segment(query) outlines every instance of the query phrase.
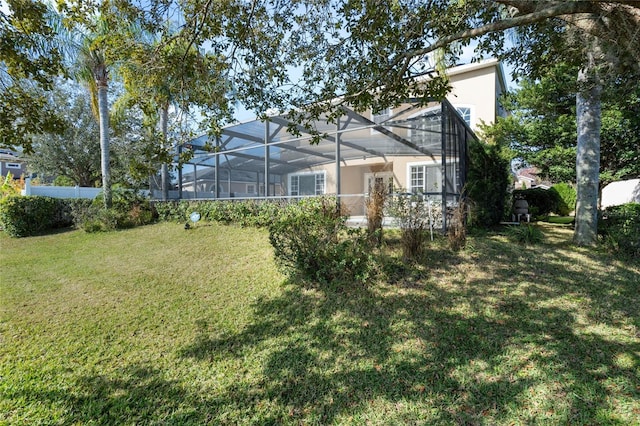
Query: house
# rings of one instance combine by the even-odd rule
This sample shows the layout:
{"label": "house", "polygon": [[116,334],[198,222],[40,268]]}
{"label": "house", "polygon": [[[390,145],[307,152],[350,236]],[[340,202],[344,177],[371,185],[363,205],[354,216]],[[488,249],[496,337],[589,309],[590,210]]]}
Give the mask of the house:
{"label": "house", "polygon": [[314,122],[317,131],[323,136],[318,144],[310,144],[311,137],[304,128],[297,126],[301,136],[294,135],[286,130],[293,125],[282,116],[274,115],[263,121],[258,120],[226,126],[218,139],[212,139],[204,135],[181,146],[180,150],[193,150],[193,157],[179,169],[179,190],[169,194],[175,198],[249,198],[296,197],[334,194],[355,215],[364,214],[364,200],[374,183],[382,184],[390,190],[424,194],[445,206],[458,198],[466,178],[469,140],[476,139],[474,132],[482,122],[489,124],[505,113],[497,102],[498,98],[507,88],[501,65],[496,59],[481,62],[457,66],[448,71],[452,90],[446,100],[422,105],[409,99],[398,107],[374,113],[363,113],[344,107],[342,116],[334,124],[321,120]]}
{"label": "house", "polygon": [[18,179],[27,174],[26,163],[24,159],[19,156],[17,152],[6,149],[0,149],[0,176],[5,177],[10,172],[14,179]]}

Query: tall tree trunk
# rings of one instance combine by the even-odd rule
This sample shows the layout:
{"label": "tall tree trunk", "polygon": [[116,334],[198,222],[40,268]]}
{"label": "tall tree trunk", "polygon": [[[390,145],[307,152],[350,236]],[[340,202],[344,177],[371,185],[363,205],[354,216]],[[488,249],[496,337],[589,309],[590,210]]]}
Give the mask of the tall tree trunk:
{"label": "tall tree trunk", "polygon": [[112,204],[111,177],[110,172],[109,134],[109,117],[107,93],[107,82],[103,79],[96,79],[98,100],[100,136],[101,160],[102,184],[104,203],[105,208],[110,208]]}
{"label": "tall tree trunk", "polygon": [[597,71],[596,62],[597,49],[592,49],[587,54],[585,65],[578,75],[578,91],[576,103],[577,111],[577,131],[578,135],[576,165],[577,182],[576,224],[574,234],[574,242],[579,245],[595,245],[597,241],[597,236],[600,152],[601,106],[601,99],[602,85]]}
{"label": "tall tree trunk", "polygon": [[163,158],[161,166],[161,178],[162,200],[165,201],[168,199],[168,195],[169,175],[168,168],[167,159],[165,155],[167,152],[167,144],[168,122],[168,102],[161,106],[160,117],[160,124],[161,136],[162,140],[161,142],[162,146],[161,146],[163,155],[162,158]]}

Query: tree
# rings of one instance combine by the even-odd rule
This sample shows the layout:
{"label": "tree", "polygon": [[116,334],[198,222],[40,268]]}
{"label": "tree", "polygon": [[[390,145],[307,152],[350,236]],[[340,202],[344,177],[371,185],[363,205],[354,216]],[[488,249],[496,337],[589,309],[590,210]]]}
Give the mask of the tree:
{"label": "tree", "polygon": [[55,131],[60,132],[63,128],[63,121],[48,104],[46,93],[51,88],[56,76],[61,75],[64,71],[63,47],[56,40],[56,19],[52,19],[54,12],[43,1],[32,1],[6,0],[9,12],[0,11],[0,147],[15,149],[20,146],[27,152],[31,151],[32,137],[36,134]]}
{"label": "tree", "polygon": [[[502,102],[511,115],[500,119],[495,124],[482,128],[486,137],[510,146],[518,157],[539,169],[541,175],[552,182],[576,182],[576,169],[575,165],[577,132],[576,117],[577,67],[562,63],[551,68],[538,80],[527,78],[521,80],[519,89],[504,96]],[[640,177],[640,88],[626,90],[630,85],[623,80],[636,80],[638,75],[630,73],[603,86],[602,109],[600,187],[612,181]]]}
{"label": "tree", "polygon": [[63,176],[69,178],[76,186],[93,187],[100,181],[100,153],[98,136],[99,132],[98,124],[93,116],[88,98],[75,87],[60,82],[52,93],[52,107],[59,111],[59,115],[65,115],[65,129],[62,134],[55,133],[38,135],[34,138],[33,153],[28,156],[30,170],[41,175]]}
{"label": "tree", "polygon": [[[410,96],[426,101],[434,97],[439,98],[447,91],[446,76],[423,67],[425,55],[440,49],[454,55],[472,39],[478,39],[478,52],[491,52],[515,64],[516,73],[536,77],[552,64],[562,62],[581,64],[577,78],[577,143],[576,170],[578,195],[574,241],[582,245],[595,244],[597,237],[597,195],[600,154],[600,98],[603,79],[619,77],[640,65],[640,4],[634,1],[567,1],[543,0],[534,2],[522,0],[410,1],[346,0],[338,3],[326,0],[289,8],[290,17],[277,16],[292,35],[284,38],[293,45],[290,56],[305,59],[301,81],[297,85],[299,97],[292,100],[294,108],[297,100],[304,99],[312,105],[306,110],[317,116],[326,111],[338,116],[341,104],[347,103],[360,110],[368,108],[378,109],[393,105]],[[270,68],[270,75],[280,77],[279,71],[292,62],[281,64],[269,57],[280,45],[249,34],[247,39],[258,46],[252,59],[260,56]],[[517,45],[506,44],[504,34],[508,29],[517,34]],[[194,21],[200,29],[207,21],[206,16],[199,13]],[[425,82],[417,78],[431,71],[434,77]],[[277,81],[281,87],[288,81]]]}
{"label": "tree", "polygon": [[126,53],[127,59],[120,68],[126,92],[126,104],[139,106],[144,113],[147,123],[154,125],[159,131],[156,137],[161,141],[155,155],[160,162],[161,174],[162,199],[168,198],[169,164],[173,160],[175,143],[171,139],[182,135],[169,132],[170,106],[176,112],[173,116],[185,116],[195,107],[202,113],[221,121],[230,121],[232,116],[229,101],[225,97],[228,90],[227,82],[224,74],[219,71],[220,67],[216,55],[204,54],[180,38],[170,39],[170,35],[165,34],[158,36],[148,35],[131,39],[136,41]]}

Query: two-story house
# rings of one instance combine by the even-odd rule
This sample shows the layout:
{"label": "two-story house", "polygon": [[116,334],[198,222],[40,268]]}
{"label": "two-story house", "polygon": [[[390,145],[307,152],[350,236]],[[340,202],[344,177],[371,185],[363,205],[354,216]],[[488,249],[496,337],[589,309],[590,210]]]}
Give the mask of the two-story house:
{"label": "two-story house", "polygon": [[295,136],[286,130],[293,125],[282,116],[274,115],[265,121],[256,120],[224,127],[220,137],[214,140],[205,135],[191,141],[180,148],[193,150],[193,158],[179,170],[179,190],[171,194],[175,198],[232,198],[293,197],[334,194],[355,214],[362,214],[365,197],[374,182],[382,183],[391,190],[421,193],[441,199],[443,203],[458,196],[466,178],[467,142],[475,137],[474,132],[482,122],[491,123],[504,113],[497,100],[507,88],[501,64],[494,59],[449,68],[448,73],[452,90],[445,101],[421,105],[409,99],[398,107],[374,113],[354,111],[346,107],[337,122],[315,121],[315,129],[323,136],[318,144],[310,144],[311,136],[299,126],[300,136]]}

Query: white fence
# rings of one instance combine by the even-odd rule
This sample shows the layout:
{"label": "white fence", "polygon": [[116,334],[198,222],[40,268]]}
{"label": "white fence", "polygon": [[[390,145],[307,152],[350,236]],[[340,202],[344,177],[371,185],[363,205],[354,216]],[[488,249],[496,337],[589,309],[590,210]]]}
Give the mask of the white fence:
{"label": "white fence", "polygon": [[27,178],[25,182],[25,189],[21,191],[22,195],[45,196],[55,198],[79,198],[94,199],[100,192],[102,188],[80,187],[77,186],[73,187],[47,186],[35,186],[31,185],[31,179]]}

